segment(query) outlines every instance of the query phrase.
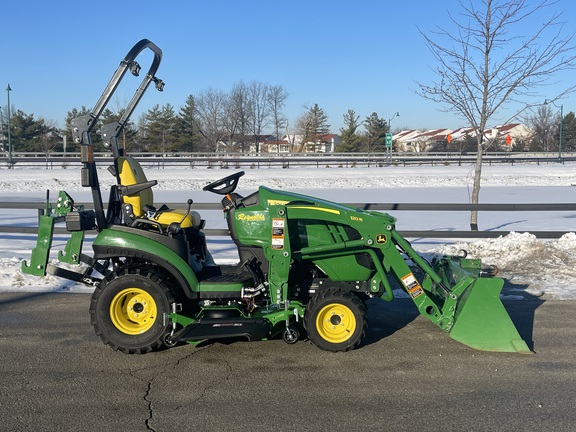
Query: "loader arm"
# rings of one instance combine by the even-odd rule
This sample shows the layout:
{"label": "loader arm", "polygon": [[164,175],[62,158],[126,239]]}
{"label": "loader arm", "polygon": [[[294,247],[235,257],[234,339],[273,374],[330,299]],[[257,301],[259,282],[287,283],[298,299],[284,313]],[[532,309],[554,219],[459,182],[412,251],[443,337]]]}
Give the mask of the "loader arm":
{"label": "loader arm", "polygon": [[[429,264],[395,229],[395,218],[383,213],[362,210],[318,200],[312,201],[308,204],[269,206],[272,219],[285,213],[287,217],[285,237],[296,237],[288,232],[289,220],[300,220],[307,231],[305,246],[290,251],[292,257],[302,260],[311,260],[333,280],[354,280],[349,266],[354,267],[355,255],[366,254],[371,258],[375,271],[369,276],[371,292],[378,292],[383,300],[392,300],[393,294],[389,277],[395,278],[414,303],[421,314],[426,317],[441,329],[449,333],[452,338],[476,349],[491,351],[531,353],[530,349],[522,339],[500,300],[500,293],[504,282],[501,278],[482,277],[480,261],[448,256]],[[356,239],[346,239],[345,232],[357,232],[360,237]],[[407,261],[411,261],[415,265],[409,266]],[[342,230],[342,237],[337,235]],[[420,270],[415,272],[414,267]]]}

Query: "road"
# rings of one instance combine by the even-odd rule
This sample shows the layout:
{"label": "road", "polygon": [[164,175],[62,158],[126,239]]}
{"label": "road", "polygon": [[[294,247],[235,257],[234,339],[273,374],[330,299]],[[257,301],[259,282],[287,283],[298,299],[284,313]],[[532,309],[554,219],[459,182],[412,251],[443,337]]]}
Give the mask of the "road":
{"label": "road", "polygon": [[573,431],[576,418],[574,407],[576,380],[576,301],[526,300],[505,303],[521,334],[537,353],[530,355],[479,352],[458,343],[421,317],[408,300],[373,303],[370,308],[370,331],[363,347],[348,353],[325,353],[304,340],[290,346],[280,341],[215,343],[197,346],[185,345],[164,352],[130,356],[112,351],[94,335],[88,319],[89,293],[0,293],[0,429],[10,431],[251,431],[327,431],[331,430],[374,431],[505,431]]}

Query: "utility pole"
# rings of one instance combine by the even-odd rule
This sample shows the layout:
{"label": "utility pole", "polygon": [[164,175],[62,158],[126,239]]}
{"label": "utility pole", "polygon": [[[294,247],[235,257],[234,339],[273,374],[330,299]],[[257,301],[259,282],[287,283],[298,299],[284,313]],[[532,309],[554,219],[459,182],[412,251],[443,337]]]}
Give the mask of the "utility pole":
{"label": "utility pole", "polygon": [[562,140],[563,120],[563,104],[561,104],[560,109],[560,115],[559,134],[559,151],[558,162],[562,163]]}
{"label": "utility pole", "polygon": [[5,151],[4,144],[4,122],[2,110],[0,107],[0,139],[2,150],[3,153]]}
{"label": "utility pole", "polygon": [[9,165],[9,169],[13,169],[12,158],[12,154],[11,133],[11,116],[10,95],[10,91],[12,90],[9,84],[8,85],[6,91],[7,91],[8,107],[7,106],[8,112],[7,110],[8,118],[8,132],[7,137],[8,137]]}
{"label": "utility pole", "polygon": [[389,120],[388,123],[388,132],[386,135],[386,147],[387,161],[389,165],[391,163],[392,153],[392,135],[391,122],[393,118],[398,116],[399,118],[399,112],[395,112]]}

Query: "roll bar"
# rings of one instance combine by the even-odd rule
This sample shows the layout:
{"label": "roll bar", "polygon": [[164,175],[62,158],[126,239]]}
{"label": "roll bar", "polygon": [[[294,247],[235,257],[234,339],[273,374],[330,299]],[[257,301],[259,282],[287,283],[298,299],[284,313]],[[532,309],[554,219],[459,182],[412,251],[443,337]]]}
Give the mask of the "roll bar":
{"label": "roll bar", "polygon": [[81,181],[83,187],[91,187],[95,209],[97,225],[100,230],[107,226],[93,152],[91,137],[91,132],[108,103],[128,70],[135,76],[139,76],[141,68],[136,59],[141,52],[148,48],[154,53],[152,64],[125,110],[122,116],[118,121],[103,126],[102,133],[105,147],[111,147],[115,162],[122,153],[118,147],[118,137],[151,82],[154,82],[157,90],[162,91],[165,83],[155,75],[162,58],[162,50],[148,39],[143,39],[134,45],[121,62],[96,104],[90,113],[71,120],[73,142],[81,145],[81,161],[83,165],[81,172]]}
{"label": "roll bar", "polygon": [[140,53],[147,48],[151,49],[154,53],[154,57],[150,68],[119,121],[105,126],[112,131],[116,134],[107,133],[104,139],[111,146],[114,135],[117,137],[133,112],[150,83],[154,82],[157,90],[162,91],[164,87],[164,82],[155,76],[157,70],[162,59],[162,52],[160,48],[147,39],[143,39],[135,44],[122,61],[99,99],[93,109],[89,114],[78,117],[71,121],[72,129],[72,136],[74,143],[82,145],[91,145],[90,133],[128,70],[135,76],[139,76],[141,67],[135,60]]}

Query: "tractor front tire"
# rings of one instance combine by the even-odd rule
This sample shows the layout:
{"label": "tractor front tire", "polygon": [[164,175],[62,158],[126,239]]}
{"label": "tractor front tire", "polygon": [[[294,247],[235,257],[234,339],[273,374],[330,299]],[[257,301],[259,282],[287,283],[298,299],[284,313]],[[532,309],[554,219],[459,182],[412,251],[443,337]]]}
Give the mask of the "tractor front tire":
{"label": "tractor front tire", "polygon": [[91,322],[97,335],[108,345],[113,349],[129,354],[139,354],[161,349],[167,347],[166,336],[169,331],[169,324],[164,318],[164,314],[170,313],[170,305],[175,302],[173,293],[159,274],[152,272],[149,267],[139,266],[129,266],[118,269],[107,277],[95,290],[91,300],[90,309]]}
{"label": "tractor front tire", "polygon": [[359,346],[366,334],[368,325],[367,318],[367,310],[365,305],[355,294],[337,289],[326,289],[318,293],[310,301],[305,313],[304,322],[309,339],[314,345],[324,350],[335,352],[351,350]]}

